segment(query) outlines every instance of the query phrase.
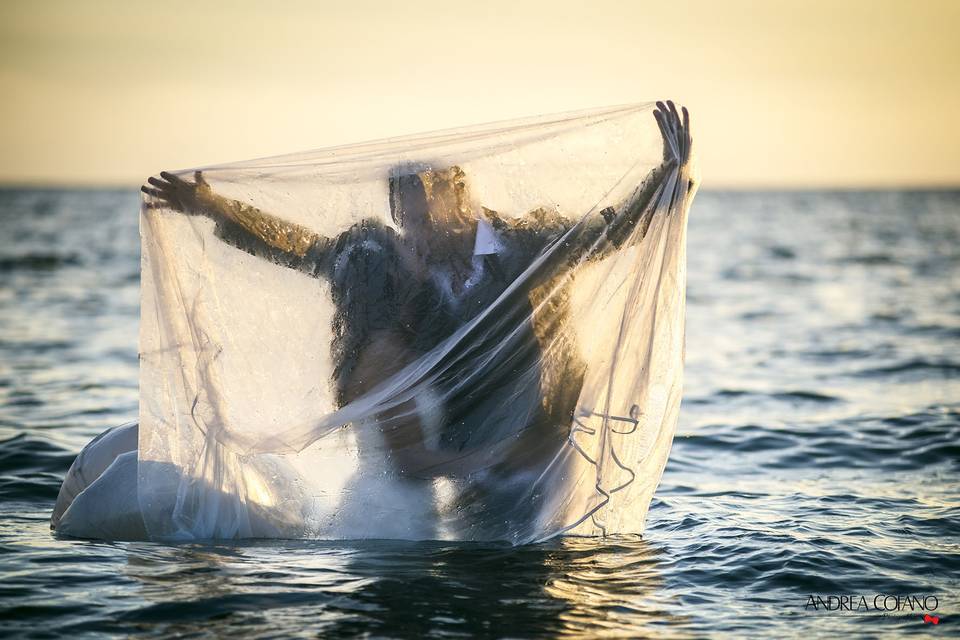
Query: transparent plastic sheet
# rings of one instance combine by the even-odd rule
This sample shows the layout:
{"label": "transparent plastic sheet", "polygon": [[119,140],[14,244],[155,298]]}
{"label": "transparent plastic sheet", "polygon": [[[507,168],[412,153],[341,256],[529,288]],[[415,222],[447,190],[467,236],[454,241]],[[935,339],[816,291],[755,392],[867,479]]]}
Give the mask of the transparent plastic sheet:
{"label": "transparent plastic sheet", "polygon": [[669,453],[680,405],[683,355],[686,221],[694,190],[688,123],[672,106],[641,104],[448,131],[161,175],[150,180],[141,211],[142,259],[141,375],[138,494],[147,534],[154,540],[250,537],[375,538],[536,541],[560,534],[639,533]]}

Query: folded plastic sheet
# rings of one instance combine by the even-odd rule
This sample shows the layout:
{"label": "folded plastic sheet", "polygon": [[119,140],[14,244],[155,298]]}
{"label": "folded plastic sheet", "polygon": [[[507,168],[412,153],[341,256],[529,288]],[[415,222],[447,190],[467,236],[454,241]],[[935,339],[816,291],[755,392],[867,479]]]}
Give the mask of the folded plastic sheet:
{"label": "folded plastic sheet", "polygon": [[681,396],[684,328],[685,238],[688,209],[694,192],[688,123],[672,106],[645,104],[488,125],[180,172],[151,179],[142,207],[141,394],[137,491],[146,529],[152,539],[200,539],[246,537],[375,538],[536,541],[560,534],[639,533],[672,444]]}

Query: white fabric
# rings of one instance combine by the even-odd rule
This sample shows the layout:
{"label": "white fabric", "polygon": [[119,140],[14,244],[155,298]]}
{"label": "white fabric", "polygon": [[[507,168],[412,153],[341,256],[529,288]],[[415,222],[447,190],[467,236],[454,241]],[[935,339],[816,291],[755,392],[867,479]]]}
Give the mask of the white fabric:
{"label": "white fabric", "polygon": [[478,221],[473,254],[478,256],[502,253],[503,247],[492,226],[485,218],[481,217]]}

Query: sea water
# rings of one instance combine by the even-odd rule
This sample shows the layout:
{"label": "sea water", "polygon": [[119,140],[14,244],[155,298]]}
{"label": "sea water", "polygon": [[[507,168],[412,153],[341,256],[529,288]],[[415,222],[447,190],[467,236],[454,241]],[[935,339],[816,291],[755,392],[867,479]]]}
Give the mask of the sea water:
{"label": "sea water", "polygon": [[960,612],[960,192],[701,192],[690,216],[686,387],[675,444],[643,536],[562,540],[519,548],[496,544],[278,541],[180,545],[63,540],[50,535],[48,520],[62,477],[80,448],[101,430],[137,417],[139,245],[136,190],[6,190],[0,191],[0,636],[40,637],[146,633],[152,635],[452,637],[615,636],[705,637],[870,636],[916,632],[956,633]]}

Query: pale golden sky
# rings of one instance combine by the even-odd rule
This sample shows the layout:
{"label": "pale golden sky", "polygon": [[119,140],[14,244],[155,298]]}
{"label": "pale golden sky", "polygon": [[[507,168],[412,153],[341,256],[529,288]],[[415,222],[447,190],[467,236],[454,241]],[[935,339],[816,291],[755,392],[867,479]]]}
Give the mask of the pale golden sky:
{"label": "pale golden sky", "polygon": [[960,0],[805,0],[613,2],[417,0],[320,2],[2,0],[0,6],[0,183],[136,184],[161,169],[204,165],[514,117],[672,97],[690,106],[705,186],[853,186],[960,185]]}

